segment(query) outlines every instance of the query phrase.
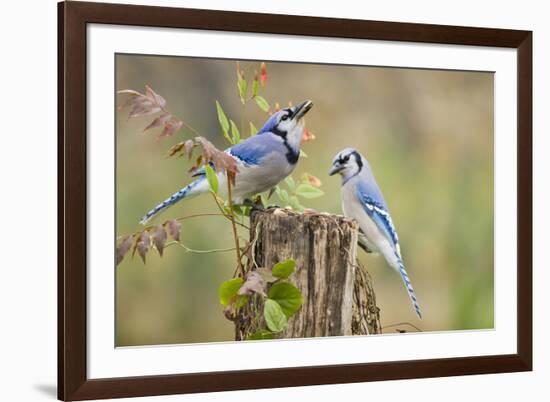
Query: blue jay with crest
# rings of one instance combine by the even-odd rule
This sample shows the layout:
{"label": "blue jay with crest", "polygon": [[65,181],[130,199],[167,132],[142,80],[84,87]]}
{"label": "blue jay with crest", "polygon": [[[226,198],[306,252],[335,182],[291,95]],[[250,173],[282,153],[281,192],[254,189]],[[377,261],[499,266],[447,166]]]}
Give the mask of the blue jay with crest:
{"label": "blue jay with crest", "polygon": [[403,262],[397,234],[386,203],[367,160],[354,149],[346,148],[335,156],[329,175],[340,174],[342,178],[341,192],[343,213],[347,217],[356,220],[361,231],[360,241],[366,249],[382,254],[389,265],[399,273],[404,283],[413,306],[418,317],[422,318],[421,311],[414,291]]}
{"label": "blue jay with crest", "polygon": [[[314,106],[311,101],[307,100],[295,106],[283,109],[273,114],[255,136],[248,138],[224,151],[236,159],[238,170],[232,190],[232,202],[237,205],[242,204],[251,196],[271,189],[288,176],[295,168],[299,158],[301,142],[304,128],[302,117]],[[193,176],[198,178],[149,211],[142,219],[140,223],[145,224],[155,216],[181,200],[190,198],[210,191],[204,168],[195,171]],[[217,172],[220,196],[225,197],[227,189],[227,178],[225,172]]]}

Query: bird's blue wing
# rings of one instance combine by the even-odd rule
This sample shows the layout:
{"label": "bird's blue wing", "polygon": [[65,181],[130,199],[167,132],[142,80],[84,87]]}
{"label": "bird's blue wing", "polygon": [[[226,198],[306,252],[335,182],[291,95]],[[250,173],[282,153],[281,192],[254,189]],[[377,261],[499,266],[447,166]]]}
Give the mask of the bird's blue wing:
{"label": "bird's blue wing", "polygon": [[279,145],[273,137],[273,135],[265,135],[267,134],[253,136],[240,143],[233,146],[225,151],[248,165],[258,165],[263,158],[273,151]]}
{"label": "bird's blue wing", "polygon": [[422,315],[420,307],[418,303],[417,298],[407,273],[401,257],[400,248],[397,233],[394,226],[388,209],[382,194],[373,177],[368,180],[358,180],[355,185],[356,194],[358,199],[366,212],[375,223],[380,230],[393,246],[393,251],[397,260],[397,269],[404,283],[418,318],[422,319]]}
{"label": "bird's blue wing", "polygon": [[[265,135],[260,136],[256,135],[245,140],[225,150],[226,153],[228,153],[236,158],[240,161],[249,166],[258,165],[262,159],[264,157],[272,151],[278,145],[271,136]],[[203,165],[202,167],[195,169],[192,173],[192,177],[201,176],[205,176],[205,169]],[[215,169],[214,165],[210,162],[210,166]]]}
{"label": "bird's blue wing", "polygon": [[376,184],[367,183],[358,181],[356,185],[356,194],[366,212],[376,224],[382,233],[388,238],[395,249],[399,251],[399,245],[398,236],[392,221],[390,214],[380,190]]}

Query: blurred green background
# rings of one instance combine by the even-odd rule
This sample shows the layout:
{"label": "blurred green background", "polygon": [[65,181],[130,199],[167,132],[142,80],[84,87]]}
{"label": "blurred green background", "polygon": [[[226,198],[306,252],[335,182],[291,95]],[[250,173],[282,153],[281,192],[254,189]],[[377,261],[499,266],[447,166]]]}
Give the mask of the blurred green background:
{"label": "blurred green background", "polygon": [[[354,146],[369,160],[384,194],[400,237],[402,254],[423,311],[424,320],[416,319],[400,277],[387,266],[383,258],[359,252],[359,257],[372,275],[383,327],[408,321],[426,331],[484,329],[493,327],[493,73],[267,62],[268,82],[260,92],[271,105],[312,99],[315,105],[307,117],[307,126],[317,139],[302,146],[309,158],[301,158],[293,176],[298,179],[305,171],[322,179],[323,198],[303,201],[307,207],[340,214],[340,178],[327,175],[333,156],[344,147]],[[116,346],[223,341],[233,340],[233,324],[224,318],[217,294],[219,283],[232,277],[235,257],[232,253],[199,254],[187,253],[183,248],[169,247],[161,260],[156,252],[150,252],[145,266],[138,257],[125,259],[116,269]],[[252,101],[243,108],[238,96],[235,61],[134,55],[116,55],[116,90],[132,88],[143,93],[146,83],[167,100],[168,109],[220,147],[227,147],[217,120],[215,102],[219,100],[227,115],[240,126],[243,118],[260,128],[268,116]],[[170,138],[156,141],[155,132],[141,131],[155,116],[130,119],[126,110],[117,112],[117,197],[116,204],[117,236],[140,230],[139,219],[152,207],[188,183],[190,162],[180,158],[165,158],[167,148],[193,134],[185,130]],[[181,239],[189,247],[196,249],[228,248],[233,246],[230,226],[218,216],[184,220]],[[177,204],[152,223],[191,214],[217,212],[211,197],[199,197]],[[249,81],[261,63],[240,61],[240,65]],[[396,328],[388,327],[383,332],[395,332]],[[124,102],[122,95],[117,100],[118,106]]]}

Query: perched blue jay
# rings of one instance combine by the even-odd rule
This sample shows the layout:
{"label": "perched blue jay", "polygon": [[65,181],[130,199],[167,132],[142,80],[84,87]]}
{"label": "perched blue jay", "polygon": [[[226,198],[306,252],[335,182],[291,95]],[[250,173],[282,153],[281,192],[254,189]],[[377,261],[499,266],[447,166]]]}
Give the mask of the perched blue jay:
{"label": "perched blue jay", "polygon": [[355,149],[347,148],[336,154],[329,175],[339,174],[343,177],[341,191],[343,212],[346,217],[356,220],[363,235],[360,239],[368,249],[382,254],[389,265],[399,273],[405,285],[414,308],[418,317],[422,318],[420,308],[414,291],[402,260],[397,233],[394,226],[387,206],[381,191],[378,186],[367,160],[360,155]]}
{"label": "perched blue jay", "polygon": [[[255,136],[249,138],[229,148],[225,151],[237,160],[238,171],[232,191],[232,200],[234,204],[242,204],[248,197],[271,189],[284,179],[294,170],[299,158],[303,129],[302,117],[314,106],[311,101],[307,100],[296,106],[283,109],[273,114]],[[145,224],[156,215],[181,200],[199,195],[209,191],[209,185],[203,168],[196,171],[193,175],[199,178],[192,182],[171,196],[151,210],[142,218],[141,223]],[[227,180],[225,172],[217,172],[219,184],[219,194],[225,198],[227,189]]]}

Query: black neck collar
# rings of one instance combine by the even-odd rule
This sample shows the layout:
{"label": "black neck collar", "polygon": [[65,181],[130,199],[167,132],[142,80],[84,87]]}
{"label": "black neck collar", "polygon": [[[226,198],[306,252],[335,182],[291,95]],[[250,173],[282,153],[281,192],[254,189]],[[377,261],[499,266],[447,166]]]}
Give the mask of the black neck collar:
{"label": "black neck collar", "polygon": [[282,138],[283,140],[283,144],[285,147],[287,151],[285,155],[288,162],[292,165],[296,164],[299,158],[299,153],[300,155],[299,149],[297,150],[293,149],[288,142],[287,137],[287,132],[281,130],[277,127],[275,127],[272,131],[273,134],[278,136]]}

